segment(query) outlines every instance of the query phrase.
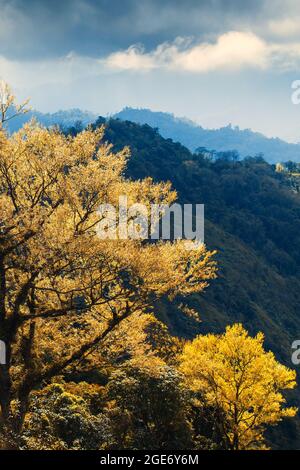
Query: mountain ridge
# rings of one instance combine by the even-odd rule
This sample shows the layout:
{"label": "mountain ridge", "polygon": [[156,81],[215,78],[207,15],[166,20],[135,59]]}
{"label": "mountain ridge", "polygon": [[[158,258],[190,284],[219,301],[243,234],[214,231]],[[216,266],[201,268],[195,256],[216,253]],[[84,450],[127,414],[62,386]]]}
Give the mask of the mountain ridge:
{"label": "mountain ridge", "polygon": [[[211,152],[237,151],[241,158],[263,154],[265,159],[269,163],[285,162],[289,161],[300,162],[300,144],[289,143],[277,137],[267,137],[261,133],[247,129],[241,129],[237,126],[228,125],[220,128],[212,129],[207,129],[185,117],[177,117],[173,114],[142,108],[134,108],[127,107],[110,117],[117,119],[134,122],[138,124],[147,124],[154,128],[158,128],[161,135],[166,139],[170,138],[175,142],[179,142],[193,152],[200,148],[205,148]],[[35,110],[30,110],[27,114],[18,116],[7,124],[10,132],[15,132],[27,122],[33,118],[47,127],[55,125],[65,128],[76,125],[83,128],[96,120],[97,115],[89,111],[85,111],[78,108],[62,110],[52,113],[45,113]]]}
{"label": "mountain ridge", "polygon": [[210,151],[214,150],[218,152],[236,150],[242,158],[259,154],[263,154],[265,159],[270,163],[284,162],[290,160],[296,162],[300,162],[300,145],[286,142],[278,137],[266,137],[261,133],[253,131],[250,129],[241,129],[237,126],[228,125],[217,129],[206,129],[187,118],[181,118],[168,113],[154,111],[144,108],[133,108],[127,107],[112,116],[116,119],[126,120],[140,124],[147,124],[154,128],[158,128],[161,135],[165,138],[170,138],[176,142],[177,141],[187,147],[190,151],[195,152],[198,147],[205,147]]}
{"label": "mountain ridge", "polygon": [[18,130],[27,122],[34,119],[41,124],[47,127],[58,125],[62,127],[62,128],[66,128],[76,124],[82,126],[82,128],[93,122],[96,118],[96,115],[88,111],[85,111],[78,108],[73,108],[68,110],[59,110],[53,113],[45,113],[38,111],[34,109],[30,109],[27,113],[18,115],[11,120],[7,124],[8,130],[12,133]]}

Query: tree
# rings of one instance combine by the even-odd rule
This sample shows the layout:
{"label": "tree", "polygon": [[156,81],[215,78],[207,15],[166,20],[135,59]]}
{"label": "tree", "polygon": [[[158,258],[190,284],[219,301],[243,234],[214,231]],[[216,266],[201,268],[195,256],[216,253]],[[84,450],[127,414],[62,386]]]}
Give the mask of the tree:
{"label": "tree", "polygon": [[202,246],[195,250],[188,251],[182,242],[148,244],[141,240],[103,240],[98,237],[96,228],[101,218],[98,209],[100,204],[109,203],[117,207],[120,195],[127,195],[129,203],[138,202],[146,204],[169,204],[176,196],[168,183],[154,184],[151,179],[133,182],[124,178],[123,173],[129,154],[128,148],[114,154],[109,144],[101,144],[104,128],[84,130],[75,137],[65,136],[56,129],[45,129],[31,122],[10,138],[2,127],[0,133],[0,338],[6,343],[6,364],[0,366],[0,402],[2,427],[15,435],[20,435],[29,406],[31,392],[46,384],[75,365],[79,367],[83,360],[103,344],[125,319],[146,311],[160,297],[202,291],[215,275],[216,268],[211,253]]}
{"label": "tree", "polygon": [[107,397],[108,403],[106,404],[107,414],[112,424],[112,434],[114,438],[110,445],[116,449],[124,448],[139,449],[193,449],[193,430],[189,418],[189,394],[187,389],[182,386],[180,374],[175,369],[164,364],[150,362],[149,367],[127,366],[120,368],[113,373],[108,384]]}
{"label": "tree", "polygon": [[221,424],[226,448],[235,450],[263,448],[263,435],[266,425],[274,425],[286,417],[293,417],[298,409],[284,406],[285,400],[280,390],[295,388],[295,379],[296,373],[277,362],[272,352],[265,352],[263,346],[263,334],[259,333],[255,338],[249,336],[240,323],[226,328],[226,332],[222,335],[215,335],[199,336],[191,342],[187,343],[180,359],[180,369],[184,374],[190,387],[201,394],[208,405],[214,405],[225,411],[225,418]]}
{"label": "tree", "polygon": [[28,105],[29,101],[28,99],[21,103],[22,104],[17,104],[14,96],[11,89],[7,83],[0,79],[0,126],[14,118],[29,111]]}
{"label": "tree", "polygon": [[240,156],[237,150],[229,150],[225,151],[217,152],[217,160],[229,162],[237,162],[240,158]]}

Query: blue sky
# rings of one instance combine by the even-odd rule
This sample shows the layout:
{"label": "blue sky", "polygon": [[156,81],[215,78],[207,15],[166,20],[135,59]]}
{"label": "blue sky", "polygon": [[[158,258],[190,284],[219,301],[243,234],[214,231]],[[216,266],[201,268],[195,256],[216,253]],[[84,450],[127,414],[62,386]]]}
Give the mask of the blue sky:
{"label": "blue sky", "polygon": [[300,2],[296,0],[254,0],[245,2],[241,0],[93,0],[0,0],[0,77],[10,83],[20,99],[29,96],[33,107],[43,111],[54,111],[58,109],[78,107],[104,115],[118,111],[125,106],[142,107],[171,112],[179,116],[186,116],[206,127],[220,127],[229,123],[260,131],[270,136],[278,136],[290,141],[300,141],[300,106],[291,103],[291,83],[300,78]]}

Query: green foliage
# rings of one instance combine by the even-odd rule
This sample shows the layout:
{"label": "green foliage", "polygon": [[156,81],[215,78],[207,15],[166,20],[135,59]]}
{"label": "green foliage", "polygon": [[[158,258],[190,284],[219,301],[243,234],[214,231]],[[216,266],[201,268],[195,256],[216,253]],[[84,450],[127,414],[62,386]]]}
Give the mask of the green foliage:
{"label": "green foliage", "polygon": [[109,413],[114,426],[115,448],[149,449],[185,449],[193,447],[192,436],[192,426],[188,419],[188,392],[181,384],[181,378],[175,369],[165,366],[157,370],[151,371],[135,368],[127,368],[115,371],[108,385],[108,398],[117,404]]}
{"label": "green foliage", "polygon": [[67,449],[99,449],[110,437],[109,419],[101,413],[97,415],[91,413],[92,400],[92,396],[88,397],[86,387],[88,385],[83,383],[83,390],[85,397],[67,391],[63,385],[59,384],[52,384],[40,392],[35,394],[32,401],[30,409],[30,413],[25,423],[23,434],[21,438],[21,447],[32,449],[56,449],[60,450]]}
{"label": "green foliage", "polygon": [[73,382],[55,383],[35,393],[31,401],[30,412],[27,417],[22,435],[18,438],[17,447],[24,449],[54,450],[117,449],[169,450],[174,449],[207,449],[222,448],[222,436],[219,431],[220,415],[212,406],[194,406],[196,394],[183,385],[183,378],[174,367],[153,365],[149,367],[134,366],[126,364],[113,370],[106,386],[101,387],[83,382],[77,384]]}

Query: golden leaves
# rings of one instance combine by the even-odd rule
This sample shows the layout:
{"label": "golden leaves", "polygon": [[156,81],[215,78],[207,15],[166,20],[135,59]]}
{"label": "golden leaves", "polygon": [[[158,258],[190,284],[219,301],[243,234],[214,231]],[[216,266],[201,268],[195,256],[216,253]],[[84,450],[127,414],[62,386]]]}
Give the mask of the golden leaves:
{"label": "golden leaves", "polygon": [[222,335],[215,335],[199,336],[191,342],[187,343],[180,358],[180,369],[185,376],[190,387],[202,393],[208,403],[219,406],[226,412],[227,437],[232,448],[245,449],[259,447],[263,439],[263,432],[265,425],[278,423],[283,417],[293,417],[298,409],[284,407],[285,400],[280,391],[287,389],[293,389],[296,385],[296,373],[276,361],[273,353],[264,351],[263,344],[263,334],[259,332],[255,338],[250,337],[245,329],[239,323],[226,328],[226,332]]}
{"label": "golden leaves", "polygon": [[[21,351],[22,337],[28,337],[28,323],[35,322],[35,332],[32,349],[36,369],[43,371],[50,363],[55,364],[63,358],[69,357],[107,331],[111,334],[121,321],[149,309],[154,300],[165,294],[172,296],[200,291],[206,287],[208,280],[215,277],[216,269],[213,254],[200,245],[196,250],[187,250],[182,241],[150,244],[140,240],[102,240],[97,236],[96,227],[100,216],[98,210],[100,204],[107,203],[117,206],[120,196],[126,195],[130,204],[143,203],[148,208],[153,204],[171,204],[176,196],[169,183],[154,183],[150,177],[140,181],[125,180],[124,170],[129,154],[128,148],[114,154],[110,145],[101,143],[104,128],[93,130],[89,128],[74,137],[66,137],[56,129],[46,129],[31,121],[11,137],[0,129],[0,254],[3,258],[5,279],[0,295],[5,306],[7,321],[17,315],[16,330],[13,334],[16,368],[20,376],[24,366]],[[136,328],[136,337],[132,343],[143,344],[144,333]],[[116,342],[122,340],[116,336]]]}

